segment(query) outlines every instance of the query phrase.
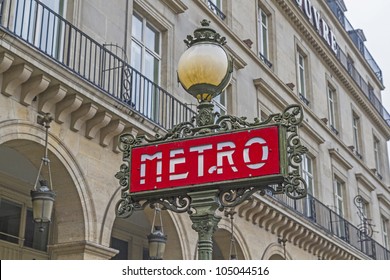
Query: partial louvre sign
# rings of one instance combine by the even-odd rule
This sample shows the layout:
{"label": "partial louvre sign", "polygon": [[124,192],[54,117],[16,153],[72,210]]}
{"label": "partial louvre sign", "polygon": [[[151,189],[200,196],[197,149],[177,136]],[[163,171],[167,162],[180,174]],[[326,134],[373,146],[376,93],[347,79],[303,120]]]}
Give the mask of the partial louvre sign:
{"label": "partial louvre sign", "polygon": [[224,134],[208,136],[166,143],[137,147],[133,148],[131,152],[131,160],[130,189],[131,193],[180,187],[192,187],[200,185],[206,185],[240,179],[247,179],[281,174],[279,146],[279,126],[274,126],[266,127]]}
{"label": "partial louvre sign", "polygon": [[331,29],[330,28],[327,22],[322,18],[321,17],[321,13],[319,12],[315,6],[313,6],[310,0],[295,0],[296,4],[299,6],[302,11],[306,16],[311,23],[316,29],[318,33],[322,36],[333,51],[336,55],[337,53],[337,49],[338,47],[335,35]]}

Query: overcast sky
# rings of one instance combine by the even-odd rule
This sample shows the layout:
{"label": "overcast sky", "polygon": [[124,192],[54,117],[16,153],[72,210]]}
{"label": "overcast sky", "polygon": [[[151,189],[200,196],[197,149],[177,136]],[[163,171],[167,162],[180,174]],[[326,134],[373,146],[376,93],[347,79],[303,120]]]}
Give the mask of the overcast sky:
{"label": "overcast sky", "polygon": [[[386,88],[382,92],[382,102],[388,112],[390,112],[390,29],[390,0],[344,0],[347,10],[345,14],[354,29],[363,29],[367,41],[364,43],[382,71],[383,81]],[[388,148],[390,153],[390,140],[388,143]]]}

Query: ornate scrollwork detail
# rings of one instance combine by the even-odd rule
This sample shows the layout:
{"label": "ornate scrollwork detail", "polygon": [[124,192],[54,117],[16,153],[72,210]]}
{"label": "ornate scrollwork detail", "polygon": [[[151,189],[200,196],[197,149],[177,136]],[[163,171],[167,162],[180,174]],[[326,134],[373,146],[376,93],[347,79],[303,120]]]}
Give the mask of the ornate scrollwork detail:
{"label": "ornate scrollwork detail", "polygon": [[127,218],[131,216],[135,210],[136,211],[142,210],[145,208],[146,204],[141,204],[138,200],[138,202],[133,200],[131,196],[127,193],[122,192],[122,197],[118,202],[116,205],[116,213],[117,217],[123,218]]}
{"label": "ornate scrollwork detail", "polygon": [[155,199],[148,201],[152,208],[155,207],[152,205],[157,204],[162,205],[162,209],[165,210],[170,210],[177,213],[191,212],[191,198],[187,195],[175,195],[177,196],[172,196]]}
{"label": "ornate scrollwork detail", "polygon": [[138,199],[133,196],[126,191],[122,191],[122,198],[118,202],[116,208],[116,215],[121,218],[128,218],[136,211],[144,210],[148,206],[153,209],[157,204],[161,206],[163,210],[170,210],[177,213],[182,213],[187,212],[191,213],[191,198],[187,195],[180,195],[164,197],[156,198],[146,198]]}
{"label": "ornate scrollwork detail", "polygon": [[[250,198],[251,195],[257,191],[259,191],[259,187],[251,187],[249,188],[241,188],[225,190],[220,191],[219,196],[219,200],[221,205],[220,209],[222,212],[223,208],[230,207],[228,208],[234,207],[240,204],[244,201]],[[273,191],[273,189],[267,186],[263,186],[262,188],[261,186],[261,192],[265,194],[267,188],[268,189],[272,191]]]}
{"label": "ornate scrollwork detail", "polygon": [[301,176],[298,169],[293,171],[288,173],[290,174],[284,178],[284,181],[280,187],[279,186],[279,191],[284,193],[289,197],[293,199],[300,199],[306,197],[307,193],[307,185],[305,181]]}
{"label": "ornate scrollwork detail", "polygon": [[127,190],[129,187],[129,169],[128,165],[124,163],[120,167],[120,171],[117,172],[115,176],[119,181],[120,187],[121,185],[122,190]]}
{"label": "ornate scrollwork detail", "polygon": [[358,215],[360,219],[360,224],[356,227],[358,228],[358,232],[357,233],[359,238],[359,242],[363,242],[369,240],[372,236],[374,231],[370,219],[367,218],[365,214],[363,209],[364,201],[363,197],[361,195],[357,195],[354,199],[354,203],[358,210]]}

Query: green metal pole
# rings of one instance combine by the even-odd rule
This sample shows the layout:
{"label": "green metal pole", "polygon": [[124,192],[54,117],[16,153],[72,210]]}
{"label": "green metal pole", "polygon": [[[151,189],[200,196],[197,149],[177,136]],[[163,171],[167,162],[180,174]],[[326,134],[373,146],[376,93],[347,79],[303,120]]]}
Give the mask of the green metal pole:
{"label": "green metal pole", "polygon": [[195,212],[190,215],[193,224],[192,227],[198,234],[198,260],[212,260],[213,246],[213,242],[212,238],[214,233],[217,229],[217,225],[221,218],[215,215],[216,210],[220,207],[220,203],[218,197],[218,190],[210,190],[206,191],[193,192],[188,194],[192,200],[191,205]]}

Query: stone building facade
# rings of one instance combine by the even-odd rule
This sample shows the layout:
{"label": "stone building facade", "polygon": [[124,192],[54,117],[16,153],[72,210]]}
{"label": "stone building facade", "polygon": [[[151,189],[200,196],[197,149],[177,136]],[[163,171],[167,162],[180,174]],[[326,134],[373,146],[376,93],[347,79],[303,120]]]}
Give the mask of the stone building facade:
{"label": "stone building facade", "polygon": [[[232,226],[230,216],[219,213],[222,218],[214,235],[214,259],[229,259],[232,235],[239,259],[390,259],[390,178],[387,142],[390,138],[390,116],[381,103],[381,92],[384,88],[381,71],[364,44],[364,31],[353,28],[344,15],[346,8],[342,0],[258,0],[248,1],[214,0],[124,0],[113,1],[91,0],[1,0],[0,59],[0,259],[148,259],[148,235],[151,229],[153,211],[148,208],[126,219],[115,218],[115,206],[120,197],[120,188],[115,175],[123,161],[118,146],[118,137],[123,133],[152,136],[157,133],[163,134],[175,124],[192,118],[197,102],[178,85],[176,73],[178,60],[186,48],[183,40],[206,18],[212,27],[228,39],[226,47],[233,60],[233,77],[228,89],[214,102],[219,113],[265,119],[271,114],[281,112],[290,104],[300,104],[304,110],[304,120],[298,134],[308,151],[302,162],[302,176],[307,180],[309,196],[297,202],[284,196],[253,195],[251,199],[236,207]],[[49,112],[54,118],[49,131],[48,147],[56,198],[52,222],[46,231],[39,233],[32,222],[30,191],[35,182],[45,143],[45,131],[37,122],[37,115]],[[194,259],[196,255],[197,233],[191,229],[189,215],[162,211],[162,219],[167,239],[165,259]]]}

